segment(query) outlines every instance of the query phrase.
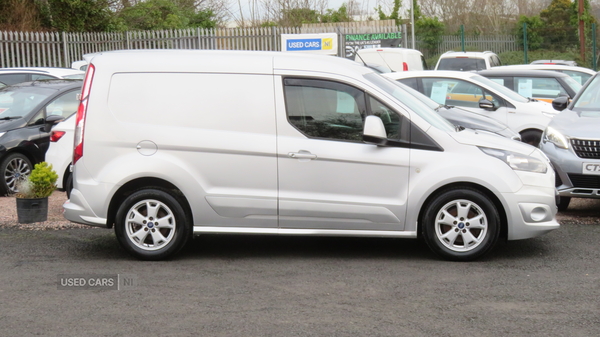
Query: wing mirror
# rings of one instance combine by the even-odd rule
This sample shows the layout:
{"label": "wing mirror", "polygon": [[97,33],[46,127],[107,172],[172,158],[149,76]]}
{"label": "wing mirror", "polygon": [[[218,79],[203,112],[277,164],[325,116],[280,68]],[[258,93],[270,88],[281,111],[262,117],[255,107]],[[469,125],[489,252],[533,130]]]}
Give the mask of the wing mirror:
{"label": "wing mirror", "polygon": [[487,99],[481,99],[479,102],[479,107],[483,109],[491,111],[495,111],[497,108],[492,101],[491,101]]}
{"label": "wing mirror", "polygon": [[379,117],[370,115],[366,117],[364,125],[363,134],[363,142],[370,144],[379,145],[381,146],[386,144],[387,140],[387,133],[385,129],[384,125],[382,121]]}
{"label": "wing mirror", "polygon": [[555,110],[560,111],[562,111],[566,109],[569,103],[569,97],[567,96],[559,96],[552,101],[552,106]]}
{"label": "wing mirror", "polygon": [[54,126],[65,119],[64,118],[62,115],[48,115],[45,120],[43,130],[44,128],[44,132],[50,132],[53,126]]}

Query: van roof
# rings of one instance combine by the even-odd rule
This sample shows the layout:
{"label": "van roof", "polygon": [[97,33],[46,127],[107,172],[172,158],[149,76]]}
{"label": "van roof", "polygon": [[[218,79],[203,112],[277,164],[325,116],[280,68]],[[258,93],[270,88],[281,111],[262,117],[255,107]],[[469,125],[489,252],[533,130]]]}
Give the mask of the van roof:
{"label": "van roof", "polygon": [[271,74],[280,70],[309,70],[330,73],[347,73],[350,66],[358,75],[374,71],[354,61],[334,56],[320,55],[297,52],[243,51],[205,50],[121,50],[98,53],[90,60],[98,69],[103,68],[113,72],[125,71],[132,72],[146,72],[150,71],[163,72],[207,72]]}

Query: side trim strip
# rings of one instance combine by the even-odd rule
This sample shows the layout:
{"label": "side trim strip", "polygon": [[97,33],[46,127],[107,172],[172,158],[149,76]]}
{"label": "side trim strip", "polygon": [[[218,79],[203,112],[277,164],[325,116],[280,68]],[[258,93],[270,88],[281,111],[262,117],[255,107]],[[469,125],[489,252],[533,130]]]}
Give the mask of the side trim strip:
{"label": "side trim strip", "polygon": [[390,237],[413,238],[417,237],[417,231],[398,231],[354,230],[334,230],[312,229],[291,229],[269,228],[257,228],[235,227],[221,227],[193,226],[193,233],[219,233],[242,234],[266,234],[289,235],[334,236],[351,236],[374,237]]}

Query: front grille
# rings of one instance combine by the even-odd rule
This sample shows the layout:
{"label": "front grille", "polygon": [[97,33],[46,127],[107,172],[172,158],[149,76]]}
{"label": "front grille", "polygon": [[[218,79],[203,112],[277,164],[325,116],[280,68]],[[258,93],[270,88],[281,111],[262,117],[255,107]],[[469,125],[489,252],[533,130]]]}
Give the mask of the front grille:
{"label": "front grille", "polygon": [[571,144],[575,152],[578,157],[583,158],[600,159],[600,140],[589,140],[571,139]]}
{"label": "front grille", "polygon": [[581,188],[596,189],[600,189],[600,175],[595,175],[573,174],[568,174],[569,178],[574,186],[572,187]]}

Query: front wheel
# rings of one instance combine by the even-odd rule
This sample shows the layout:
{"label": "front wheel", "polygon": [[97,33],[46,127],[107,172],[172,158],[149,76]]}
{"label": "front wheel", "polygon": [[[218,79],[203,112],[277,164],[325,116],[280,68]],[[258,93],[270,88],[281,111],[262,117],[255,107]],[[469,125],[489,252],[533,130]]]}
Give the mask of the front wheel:
{"label": "front wheel", "polygon": [[521,141],[525,143],[529,144],[533,146],[538,147],[539,144],[541,140],[542,135],[542,131],[538,130],[526,130],[528,131],[524,131],[520,134],[521,136]]}
{"label": "front wheel", "polygon": [[465,187],[447,190],[434,197],[426,206],[421,223],[423,236],[427,244],[435,253],[448,260],[463,261],[473,260],[483,255],[495,246],[500,232],[500,219],[497,208],[489,198],[477,190]]}
{"label": "front wheel", "polygon": [[133,193],[123,201],[116,214],[115,233],[122,247],[137,258],[144,260],[160,260],[171,256],[178,252],[184,246],[191,234],[190,220],[178,199],[166,191],[158,189],[144,189]]}
{"label": "front wheel", "polygon": [[0,170],[4,176],[0,184],[0,195],[4,195],[16,193],[18,192],[18,187],[17,185],[20,180],[24,179],[31,173],[32,165],[31,161],[25,156],[19,153],[12,153],[3,160],[0,165]]}

